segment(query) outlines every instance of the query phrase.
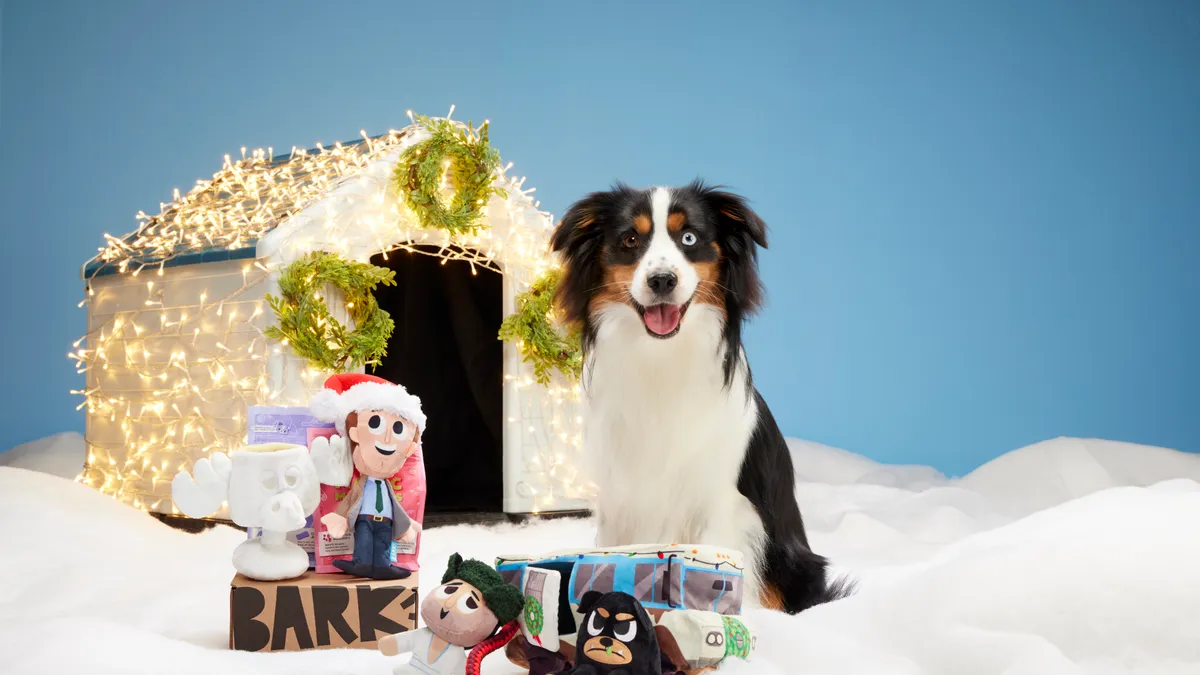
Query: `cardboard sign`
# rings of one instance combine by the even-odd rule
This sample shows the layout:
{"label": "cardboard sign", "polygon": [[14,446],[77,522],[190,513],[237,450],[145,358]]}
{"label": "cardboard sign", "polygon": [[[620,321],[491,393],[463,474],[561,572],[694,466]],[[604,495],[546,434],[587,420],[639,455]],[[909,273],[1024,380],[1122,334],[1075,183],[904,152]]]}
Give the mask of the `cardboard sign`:
{"label": "cardboard sign", "polygon": [[378,639],[387,635],[416,629],[418,606],[418,573],[402,580],[371,580],[341,574],[323,575],[309,571],[299,578],[276,582],[255,581],[239,574],[232,580],[230,598],[230,648],[245,651],[292,651],[335,648],[376,648]]}

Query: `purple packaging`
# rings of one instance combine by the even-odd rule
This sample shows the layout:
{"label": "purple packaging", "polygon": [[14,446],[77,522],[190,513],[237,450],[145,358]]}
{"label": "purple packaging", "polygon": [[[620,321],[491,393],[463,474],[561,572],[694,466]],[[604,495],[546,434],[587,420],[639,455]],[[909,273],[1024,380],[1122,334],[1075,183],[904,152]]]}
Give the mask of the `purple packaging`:
{"label": "purple packaging", "polygon": [[[335,424],[322,422],[311,415],[307,407],[262,406],[249,406],[247,410],[248,427],[247,432],[247,443],[252,445],[256,444],[277,442],[288,443],[305,447],[309,446],[309,429],[333,429]],[[304,528],[289,534],[289,538],[300,546],[308,553],[310,569],[315,569],[315,534],[313,516],[309,515]],[[256,528],[249,528],[247,532],[248,538],[253,538],[261,535],[261,531]]]}
{"label": "purple packaging", "polygon": [[307,407],[257,406],[249,406],[247,410],[248,427],[247,434],[247,443],[252,444],[279,442],[308,447],[308,428],[333,429],[335,424],[322,422],[313,417]]}

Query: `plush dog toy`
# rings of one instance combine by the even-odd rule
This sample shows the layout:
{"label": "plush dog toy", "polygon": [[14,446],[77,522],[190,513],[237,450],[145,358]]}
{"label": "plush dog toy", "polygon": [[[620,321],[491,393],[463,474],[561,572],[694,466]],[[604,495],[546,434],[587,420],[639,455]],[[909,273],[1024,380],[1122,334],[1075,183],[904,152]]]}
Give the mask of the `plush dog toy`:
{"label": "plush dog toy", "polygon": [[563,675],[661,675],[661,658],[654,625],[648,613],[636,599],[623,592],[602,593],[590,590],[580,599],[579,608],[584,617],[578,633],[575,665]]}

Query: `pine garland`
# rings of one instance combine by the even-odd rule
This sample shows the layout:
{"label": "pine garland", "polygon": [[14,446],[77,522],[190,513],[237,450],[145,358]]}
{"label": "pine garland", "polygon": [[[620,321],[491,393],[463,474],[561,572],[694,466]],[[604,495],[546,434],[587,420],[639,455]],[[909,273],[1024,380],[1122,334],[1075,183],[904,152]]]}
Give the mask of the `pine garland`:
{"label": "pine garland", "polygon": [[[266,294],[266,300],[275,313],[278,324],[265,330],[268,337],[285,342],[296,355],[306,358],[315,367],[328,372],[345,372],[366,364],[376,364],[386,353],[387,342],[394,329],[394,323],[388,312],[380,309],[372,291],[379,284],[395,286],[394,272],[368,263],[348,261],[337,255],[316,250],[282,270],[279,283],[282,298]],[[317,294],[327,284],[331,284],[343,293],[349,313],[355,324],[354,330],[349,330],[331,316],[326,301]]]}
{"label": "pine garland", "polygon": [[[505,190],[492,186],[500,163],[499,153],[489,145],[487,122],[476,130],[469,122],[465,128],[446,119],[433,119],[419,115],[416,122],[431,134],[430,138],[415,144],[403,152],[394,169],[393,184],[402,199],[424,228],[445,230],[453,234],[473,231],[477,226],[484,206],[492,195],[505,196]],[[446,173],[455,192],[447,205],[443,202],[441,191]]]}
{"label": "pine garland", "polygon": [[507,341],[516,341],[524,360],[533,366],[537,382],[544,385],[549,383],[552,369],[556,369],[572,380],[578,380],[582,370],[582,354],[579,332],[573,329],[562,335],[552,324],[553,299],[560,277],[560,270],[550,270],[537,279],[528,291],[515,297],[517,310],[503,321],[499,334],[500,339]]}

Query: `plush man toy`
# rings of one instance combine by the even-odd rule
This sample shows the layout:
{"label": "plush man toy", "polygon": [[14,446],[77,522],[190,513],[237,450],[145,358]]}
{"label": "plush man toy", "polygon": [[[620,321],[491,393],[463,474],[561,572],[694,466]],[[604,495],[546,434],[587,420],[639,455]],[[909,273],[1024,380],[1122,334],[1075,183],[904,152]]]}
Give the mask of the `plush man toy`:
{"label": "plush man toy", "polygon": [[319,421],[334,422],[338,433],[327,439],[315,438],[309,449],[321,483],[339,487],[350,486],[349,493],[334,511],[320,518],[333,538],[341,538],[352,526],[354,533],[353,559],[333,561],[336,567],[354,575],[377,579],[397,579],[409,576],[411,571],[391,565],[390,553],[392,541],[413,541],[421,526],[404,511],[392,488],[390,480],[418,447],[426,422],[419,400],[401,386],[375,376],[363,374],[339,374],[329,377],[323,390],[310,399],[310,411]]}
{"label": "plush man toy", "polygon": [[[393,669],[394,675],[478,675],[483,656],[501,647],[518,632],[519,628],[515,620],[523,609],[524,601],[521,592],[515,587],[506,583],[493,568],[478,560],[464,560],[456,553],[451,556],[440,586],[427,595],[422,603],[421,614],[425,626],[417,630],[386,636],[378,642],[379,651],[388,656],[411,652],[411,661]],[[467,649],[475,647],[468,657]]]}
{"label": "plush man toy", "polygon": [[580,599],[579,610],[585,615],[578,633],[574,667],[563,675],[662,675],[661,658],[654,625],[648,613],[636,599],[626,593],[614,592],[603,594],[597,591],[589,591]]}

